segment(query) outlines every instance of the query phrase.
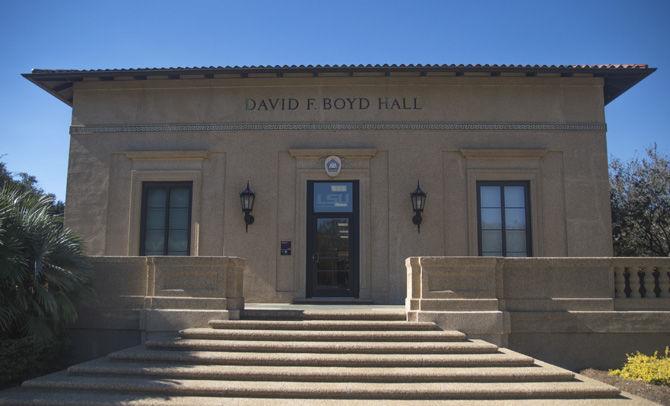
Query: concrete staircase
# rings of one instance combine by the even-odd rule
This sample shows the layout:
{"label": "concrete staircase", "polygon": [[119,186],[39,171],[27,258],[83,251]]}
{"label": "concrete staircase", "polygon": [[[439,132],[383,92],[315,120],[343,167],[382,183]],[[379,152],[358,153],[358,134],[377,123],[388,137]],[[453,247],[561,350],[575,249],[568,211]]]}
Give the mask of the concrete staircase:
{"label": "concrete staircase", "polygon": [[594,404],[631,403],[615,388],[480,340],[470,339],[458,331],[444,331],[432,322],[404,322],[404,312],[326,311],[312,310],[294,314],[266,311],[243,313],[243,320],[211,320],[209,328],[193,328],[182,330],[178,338],[149,340],[143,345],[113,353],[103,358],[73,366],[67,370],[25,382],[21,388],[0,393],[0,405],[174,405],[267,404],[271,405],[320,404],[447,404],[486,404],[538,402],[545,404],[566,400],[568,404]]}

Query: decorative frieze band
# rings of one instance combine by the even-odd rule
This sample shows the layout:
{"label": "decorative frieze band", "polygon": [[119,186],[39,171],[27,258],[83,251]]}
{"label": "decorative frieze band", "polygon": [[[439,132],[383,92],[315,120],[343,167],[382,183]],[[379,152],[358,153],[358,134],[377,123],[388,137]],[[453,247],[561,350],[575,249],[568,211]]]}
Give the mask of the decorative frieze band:
{"label": "decorative frieze band", "polygon": [[71,126],[70,133],[77,134],[120,133],[135,132],[139,133],[148,132],[222,132],[245,131],[299,131],[306,130],[310,131],[321,130],[459,130],[486,131],[521,131],[525,130],[536,131],[606,131],[606,124],[598,122],[474,122],[412,121],[395,122],[381,121],[374,122],[357,121],[350,122],[245,122],[210,124],[162,124],[128,125],[80,126]]}

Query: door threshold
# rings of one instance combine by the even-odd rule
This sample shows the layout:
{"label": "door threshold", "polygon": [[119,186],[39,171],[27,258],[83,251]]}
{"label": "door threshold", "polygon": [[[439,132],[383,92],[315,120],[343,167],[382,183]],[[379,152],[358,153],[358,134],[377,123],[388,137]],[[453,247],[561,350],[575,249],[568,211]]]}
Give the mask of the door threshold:
{"label": "door threshold", "polygon": [[294,298],[292,302],[294,304],[326,304],[333,305],[331,304],[353,305],[357,304],[364,305],[368,305],[373,304],[373,301],[369,299],[361,299],[349,297],[318,297],[314,298]]}

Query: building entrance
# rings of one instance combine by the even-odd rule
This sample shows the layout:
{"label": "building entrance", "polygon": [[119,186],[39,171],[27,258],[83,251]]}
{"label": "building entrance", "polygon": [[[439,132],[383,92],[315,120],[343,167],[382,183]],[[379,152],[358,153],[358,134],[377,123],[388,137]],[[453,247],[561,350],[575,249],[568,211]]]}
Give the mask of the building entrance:
{"label": "building entrance", "polygon": [[358,297],[359,231],[359,181],[307,181],[307,208],[307,297]]}

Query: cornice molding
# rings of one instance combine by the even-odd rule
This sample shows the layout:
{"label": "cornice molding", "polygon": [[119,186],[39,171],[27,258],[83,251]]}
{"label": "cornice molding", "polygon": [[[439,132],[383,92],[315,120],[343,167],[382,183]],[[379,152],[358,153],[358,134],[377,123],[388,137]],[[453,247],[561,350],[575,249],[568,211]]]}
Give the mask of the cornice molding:
{"label": "cornice molding", "polygon": [[541,158],[547,153],[547,149],[527,149],[523,148],[515,149],[498,149],[495,148],[491,149],[461,149],[459,152],[467,159],[496,159],[519,158],[537,159]]}
{"label": "cornice molding", "polygon": [[375,156],[378,150],[374,149],[355,148],[333,149],[323,148],[321,149],[289,149],[289,153],[292,157],[300,159],[317,159],[324,158],[330,155],[335,155],[343,158],[356,159],[369,159]]}
{"label": "cornice molding", "polygon": [[125,151],[124,153],[127,158],[133,160],[167,160],[165,159],[174,160],[176,159],[181,160],[203,160],[208,158],[208,151],[196,150],[136,150],[132,151]]}
{"label": "cornice molding", "polygon": [[598,122],[459,122],[437,121],[403,121],[399,122],[391,121],[341,121],[336,122],[245,122],[210,124],[161,124],[72,126],[69,132],[74,135],[83,134],[123,133],[174,132],[226,132],[249,131],[336,131],[359,130],[387,131],[394,130],[426,130],[495,131],[606,131],[606,124]]}

